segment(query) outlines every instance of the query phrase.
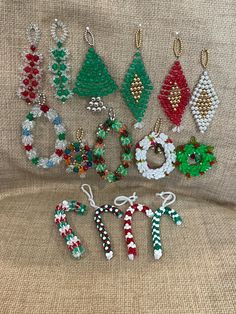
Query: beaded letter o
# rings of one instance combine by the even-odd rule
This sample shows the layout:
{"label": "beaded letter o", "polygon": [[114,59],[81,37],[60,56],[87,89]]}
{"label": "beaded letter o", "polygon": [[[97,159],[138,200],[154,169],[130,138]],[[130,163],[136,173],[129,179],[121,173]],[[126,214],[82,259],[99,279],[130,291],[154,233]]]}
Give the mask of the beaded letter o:
{"label": "beaded letter o", "polygon": [[[104,179],[111,183],[119,180],[128,174],[128,168],[132,160],[133,156],[131,151],[132,145],[132,138],[127,131],[126,125],[114,118],[114,114],[113,111],[110,111],[108,120],[103,124],[98,127],[97,134],[97,139],[93,153],[94,157],[94,161],[97,173]],[[105,162],[105,157],[104,159],[105,151],[105,145],[104,141],[107,137],[110,130],[112,130],[120,135],[120,143],[123,150],[124,151],[121,156],[121,163],[114,172],[109,171]]]}
{"label": "beaded letter o", "polygon": [[[60,163],[63,158],[63,152],[67,144],[65,137],[65,128],[62,122],[60,117],[55,110],[51,108],[45,104],[46,100],[44,94],[39,96],[44,100],[40,100],[38,104],[34,105],[31,110],[26,117],[26,120],[22,124],[22,141],[28,158],[32,163],[38,167],[48,169],[54,167]],[[36,118],[40,118],[43,114],[49,121],[53,123],[54,129],[57,137],[55,145],[55,150],[49,158],[45,157],[39,157],[36,150],[33,146],[33,137],[32,130],[34,127]]]}

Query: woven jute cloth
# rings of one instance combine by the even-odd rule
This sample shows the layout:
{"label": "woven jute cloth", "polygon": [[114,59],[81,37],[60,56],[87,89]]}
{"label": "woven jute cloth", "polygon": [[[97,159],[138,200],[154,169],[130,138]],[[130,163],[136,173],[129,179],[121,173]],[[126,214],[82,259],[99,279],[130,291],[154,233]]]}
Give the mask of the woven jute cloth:
{"label": "woven jute cloth", "polygon": [[[0,245],[0,293],[1,313],[128,313],[236,313],[236,269],[235,265],[236,255],[235,136],[236,44],[236,4],[234,0],[212,1],[195,0],[155,1],[120,1],[36,0],[14,1],[0,0],[0,71],[1,108],[0,127],[0,181],[1,230]],[[97,125],[106,119],[107,113],[94,115],[86,111],[87,100],[76,96],[64,105],[55,100],[48,67],[50,60],[49,49],[56,45],[50,35],[50,27],[55,18],[62,20],[69,28],[69,37],[65,44],[70,53],[71,74],[73,83],[88,48],[83,38],[85,27],[89,26],[95,37],[95,49],[104,59],[109,71],[119,86],[135,52],[134,33],[141,22],[143,30],[143,43],[142,52],[147,71],[155,87],[144,119],[145,127],[138,131],[133,129],[133,117],[118,92],[104,98],[105,102],[114,108],[119,119],[127,124],[136,142],[150,132],[158,117],[163,118],[162,131],[171,136],[176,146],[187,142],[191,136],[196,136],[199,141],[214,146],[217,162],[209,173],[198,178],[187,179],[177,169],[166,178],[156,181],[144,180],[133,164],[127,177],[120,182],[109,184],[101,180],[92,169],[85,180],[66,174],[63,164],[54,169],[46,170],[38,169],[27,160],[21,141],[21,125],[30,109],[16,94],[19,82],[20,52],[29,45],[25,37],[25,29],[32,22],[38,24],[42,32],[39,48],[44,56],[43,89],[47,96],[48,104],[60,114],[66,127],[68,141],[74,141],[77,128],[82,127],[90,145],[94,144]],[[173,207],[183,217],[183,225],[176,227],[168,217],[163,217],[161,231],[165,255],[158,261],[154,261],[151,237],[151,222],[142,213],[134,215],[133,228],[139,254],[134,262],[128,261],[121,220],[104,214],[104,220],[111,237],[114,249],[114,259],[108,263],[105,259],[100,240],[93,219],[93,209],[89,207],[87,216],[79,217],[72,213],[68,215],[68,220],[81,239],[86,249],[85,257],[78,261],[71,256],[53,221],[55,205],[65,199],[89,203],[80,188],[83,182],[92,186],[97,205],[112,204],[117,195],[131,195],[135,190],[139,196],[139,202],[155,209],[161,204],[154,194],[163,191],[174,191],[178,198]],[[181,61],[191,91],[197,81],[202,70],[199,61],[201,50],[206,47],[210,50],[209,73],[221,103],[207,134],[200,134],[197,130],[188,107],[185,112],[183,122],[184,130],[179,134],[170,133],[171,126],[158,103],[157,96],[164,78],[175,59],[172,51],[173,31],[180,31],[184,43]],[[35,145],[41,155],[50,155],[54,148],[55,136],[52,125],[42,117],[34,128]],[[119,163],[120,147],[116,136],[108,136],[106,158],[110,168]],[[155,158],[150,153],[149,159],[154,162]]]}

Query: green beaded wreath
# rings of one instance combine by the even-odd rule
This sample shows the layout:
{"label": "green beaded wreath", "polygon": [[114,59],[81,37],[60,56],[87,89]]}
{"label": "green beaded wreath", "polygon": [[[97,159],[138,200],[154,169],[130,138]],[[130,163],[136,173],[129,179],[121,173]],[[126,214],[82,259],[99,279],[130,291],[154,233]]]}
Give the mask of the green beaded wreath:
{"label": "green beaded wreath", "polygon": [[207,172],[211,169],[213,165],[216,161],[216,157],[214,156],[213,151],[214,147],[210,146],[197,142],[193,136],[188,144],[184,144],[186,145],[181,145],[176,148],[176,165],[182,173],[189,177],[194,177],[205,174]]}
{"label": "green beaded wreath", "polygon": [[[128,169],[133,158],[133,154],[131,150],[132,148],[132,138],[127,131],[126,125],[114,118],[109,117],[105,122],[105,123],[99,126],[97,132],[97,140],[93,151],[94,161],[95,167],[98,174],[104,179],[111,183],[119,180],[128,174]],[[104,156],[106,150],[104,141],[107,137],[110,130],[112,130],[120,135],[120,142],[123,152],[121,155],[121,163],[114,172],[108,170],[105,160]]]}

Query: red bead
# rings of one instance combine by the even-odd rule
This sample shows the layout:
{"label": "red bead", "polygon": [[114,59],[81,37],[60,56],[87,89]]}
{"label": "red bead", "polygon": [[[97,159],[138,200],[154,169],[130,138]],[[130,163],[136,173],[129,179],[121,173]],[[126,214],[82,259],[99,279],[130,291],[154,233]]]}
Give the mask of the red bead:
{"label": "red bead", "polygon": [[64,151],[60,149],[56,149],[55,152],[59,157],[62,156],[63,152]]}
{"label": "red bead", "polygon": [[175,164],[175,166],[179,166],[181,163],[178,161],[176,161]]}
{"label": "red bead", "polygon": [[29,74],[28,77],[30,80],[34,77],[33,76],[32,74]]}
{"label": "red bead", "polygon": [[23,82],[24,85],[28,85],[29,84],[29,80],[28,79],[24,79]]}
{"label": "red bead", "polygon": [[32,149],[32,145],[26,145],[25,148],[25,150],[30,151]]}
{"label": "red bead", "polygon": [[28,89],[29,91],[33,91],[33,87],[31,86],[29,86]]}
{"label": "red bead", "polygon": [[39,74],[39,70],[38,69],[34,69],[33,72],[34,76],[35,75]]}
{"label": "red bead", "polygon": [[31,72],[31,68],[28,66],[27,65],[24,69],[24,70],[26,73],[30,73]]}
{"label": "red bead", "polygon": [[30,63],[29,63],[31,67],[34,67],[35,65],[35,63],[31,61]]}
{"label": "red bead", "polygon": [[32,60],[33,56],[32,54],[26,54],[27,61],[28,60]]}
{"label": "red bead", "polygon": [[190,157],[191,159],[195,159],[195,154],[191,154]]}
{"label": "red bead", "polygon": [[200,175],[204,175],[204,172],[200,172]]}
{"label": "red bead", "polygon": [[41,105],[41,107],[40,107],[43,112],[46,113],[49,109],[50,108],[46,105]]}
{"label": "red bead", "polygon": [[186,177],[190,178],[190,174],[188,173],[187,172]]}
{"label": "red bead", "polygon": [[32,86],[36,87],[38,84],[38,82],[34,80],[34,81],[31,82]]}
{"label": "red bead", "polygon": [[88,170],[88,166],[86,165],[84,165],[83,168],[86,172]]}
{"label": "red bead", "polygon": [[83,155],[83,160],[87,160],[87,156],[85,155]]}
{"label": "red bead", "polygon": [[166,141],[166,143],[173,143],[173,142],[169,137]]}
{"label": "red bead", "polygon": [[21,92],[21,94],[23,97],[27,97],[29,93],[27,92],[29,91],[25,91]]}
{"label": "red bead", "polygon": [[31,99],[35,99],[36,98],[36,94],[32,92],[30,92],[30,95],[29,95]]}
{"label": "red bead", "polygon": [[31,103],[31,100],[28,98],[27,98],[24,100],[28,103]]}
{"label": "red bead", "polygon": [[197,143],[193,146],[196,148],[197,148],[201,145],[198,143]]}
{"label": "red bead", "polygon": [[97,143],[102,144],[103,144],[103,139],[99,138],[97,142]]}
{"label": "red bead", "polygon": [[37,48],[33,45],[31,45],[30,49],[34,52],[36,49]]}
{"label": "red bead", "polygon": [[34,62],[37,62],[39,60],[39,56],[38,55],[34,55],[33,58]]}
{"label": "red bead", "polygon": [[91,150],[89,149],[91,148],[87,145],[85,145],[84,149],[87,151]]}
{"label": "red bead", "polygon": [[212,161],[211,160],[210,165],[214,165],[215,163],[216,162]]}

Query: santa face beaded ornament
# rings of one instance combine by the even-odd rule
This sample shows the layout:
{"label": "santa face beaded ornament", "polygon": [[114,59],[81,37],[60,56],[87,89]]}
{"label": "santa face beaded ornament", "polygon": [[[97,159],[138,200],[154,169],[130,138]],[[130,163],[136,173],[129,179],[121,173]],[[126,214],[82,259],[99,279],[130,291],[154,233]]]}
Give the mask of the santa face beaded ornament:
{"label": "santa face beaded ornament", "polygon": [[203,68],[203,71],[201,75],[198,83],[195,88],[191,97],[190,104],[193,116],[200,131],[202,133],[206,132],[211,121],[220,102],[219,101],[215,91],[207,70],[208,62],[208,57],[209,53],[207,49],[203,49],[201,52],[201,64]]}
{"label": "santa face beaded ornament", "polygon": [[[144,177],[148,179],[153,179],[157,180],[163,178],[168,175],[174,170],[175,166],[176,156],[175,151],[175,147],[172,141],[168,136],[163,133],[159,133],[160,128],[161,124],[161,119],[158,119],[155,125],[154,131],[153,131],[136,144],[135,157],[138,170],[142,175]],[[152,169],[148,164],[147,157],[147,153],[149,149],[154,149],[158,154],[162,152],[165,158],[165,162],[158,168]]]}
{"label": "santa face beaded ornament", "polygon": [[179,33],[176,33],[176,37],[174,41],[174,45],[173,48],[176,59],[170,70],[170,71],[163,84],[159,95],[158,96],[160,103],[163,108],[165,113],[170,120],[175,126],[173,129],[174,132],[180,132],[180,127],[183,115],[186,107],[189,101],[190,95],[190,91],[185,77],[179,60],[178,60],[182,53],[182,41],[180,37],[179,38]]}
{"label": "santa face beaded ornament", "polygon": [[102,59],[95,50],[94,45],[94,36],[87,26],[84,37],[86,41],[90,47],[85,57],[85,59],[79,72],[77,76],[75,86],[73,90],[74,93],[82,97],[90,97],[90,100],[87,109],[94,112],[99,112],[106,108],[103,102],[101,97],[108,95],[116,91],[118,87],[113,79],[109,73],[107,68]]}
{"label": "santa face beaded ornament", "polygon": [[28,104],[32,104],[38,97],[41,86],[42,74],[41,64],[43,60],[42,54],[38,52],[38,46],[41,34],[39,27],[35,24],[31,24],[27,29],[26,34],[27,39],[30,45],[29,49],[23,51],[22,56],[23,64],[20,69],[21,73],[20,81],[20,85],[18,90],[16,94]]}
{"label": "santa face beaded ornament", "polygon": [[70,143],[65,149],[63,157],[67,166],[66,172],[69,173],[73,173],[77,174],[82,178],[86,177],[86,173],[93,165],[93,155],[92,150],[83,138],[83,133],[84,135],[83,129],[79,128],[76,133],[77,141],[75,142]]}
{"label": "santa face beaded ornament", "polygon": [[134,126],[136,128],[142,128],[143,126],[142,120],[146,111],[148,103],[153,87],[145,68],[140,50],[142,43],[142,32],[140,27],[136,33],[135,40],[137,51],[134,56],[133,60],[130,66],[125,75],[123,84],[122,85],[121,93],[125,102],[130,109],[135,118],[137,122]]}

